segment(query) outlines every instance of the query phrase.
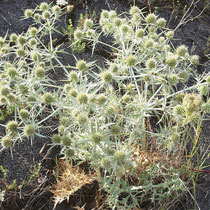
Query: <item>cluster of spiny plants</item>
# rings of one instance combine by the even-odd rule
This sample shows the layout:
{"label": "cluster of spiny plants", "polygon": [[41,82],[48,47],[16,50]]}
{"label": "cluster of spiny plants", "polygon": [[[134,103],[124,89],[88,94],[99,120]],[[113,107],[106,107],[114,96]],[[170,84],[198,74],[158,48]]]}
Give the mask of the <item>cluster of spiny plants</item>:
{"label": "cluster of spiny plants", "polygon": [[[192,143],[196,138],[189,134],[189,130],[197,132],[198,127],[210,112],[210,100],[208,99],[210,80],[210,74],[197,75],[195,67],[199,62],[199,57],[195,55],[190,55],[186,46],[182,45],[174,48],[171,42],[175,32],[166,28],[166,20],[151,13],[146,15],[136,6],[132,6],[128,14],[119,15],[114,11],[102,10],[99,22],[95,23],[90,19],[85,20],[82,28],[75,29],[73,39],[69,42],[75,44],[85,41],[88,46],[92,46],[92,54],[99,45],[104,46],[113,55],[111,60],[105,60],[105,66],[99,66],[95,61],[89,62],[75,57],[75,66],[64,65],[57,53],[65,53],[62,49],[62,45],[54,46],[54,37],[61,34],[57,27],[57,23],[65,11],[59,7],[42,3],[35,9],[27,9],[24,17],[34,21],[27,31],[21,34],[12,34],[8,37],[0,37],[0,105],[3,110],[9,106],[14,106],[14,116],[0,126],[5,126],[5,136],[1,137],[2,149],[12,148],[17,141],[36,141],[36,136],[52,138],[52,146],[59,145],[61,149],[61,156],[67,161],[77,163],[87,162],[96,175],[101,188],[106,192],[107,204],[112,208],[125,209],[143,206],[148,200],[157,207],[170,205],[184,192],[190,181],[186,176],[189,170],[185,156],[185,147],[190,135]],[[57,71],[63,71],[65,75],[63,87],[58,85],[48,76]],[[52,135],[46,137],[44,129],[51,129]],[[50,119],[58,119],[58,125],[52,125]],[[102,42],[101,36],[110,41]],[[60,203],[58,197],[55,202]],[[65,188],[66,184],[61,185]]]}

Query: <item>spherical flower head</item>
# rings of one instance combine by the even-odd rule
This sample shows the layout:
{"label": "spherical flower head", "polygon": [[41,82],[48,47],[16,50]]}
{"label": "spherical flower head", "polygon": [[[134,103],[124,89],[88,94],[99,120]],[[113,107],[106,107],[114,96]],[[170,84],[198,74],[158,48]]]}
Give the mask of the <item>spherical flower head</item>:
{"label": "spherical flower head", "polygon": [[17,40],[19,44],[23,46],[26,42],[25,36],[24,38],[21,34],[20,36],[18,36]]}
{"label": "spherical flower head", "polygon": [[105,71],[101,74],[101,78],[102,78],[104,82],[108,83],[112,81],[113,78],[111,73],[109,72],[111,71]]}
{"label": "spherical flower head", "polygon": [[88,102],[88,97],[86,93],[79,93],[77,97],[77,102],[78,100],[79,104],[87,104]]}
{"label": "spherical flower head", "polygon": [[117,161],[121,163],[123,163],[124,162],[126,157],[126,153],[123,151],[116,151],[114,155]]}
{"label": "spherical flower head", "polygon": [[178,75],[178,76],[181,80],[181,81],[185,83],[186,82],[188,81],[190,76],[188,72],[184,71],[182,73],[181,71]]}
{"label": "spherical flower head", "polygon": [[200,93],[205,96],[207,96],[209,92],[209,88],[208,85],[202,85],[199,89]]}
{"label": "spherical flower head", "polygon": [[18,123],[15,121],[9,121],[7,124],[6,129],[7,127],[7,130],[13,133],[16,133],[18,130]]}
{"label": "spherical flower head", "polygon": [[33,15],[35,16],[33,17],[35,22],[40,22],[41,18],[40,14],[37,13]]}
{"label": "spherical flower head", "polygon": [[2,86],[0,90],[1,95],[7,97],[10,93],[10,88],[7,86]]}
{"label": "spherical flower head", "polygon": [[28,119],[30,115],[29,111],[28,111],[25,109],[21,109],[19,113],[20,118],[23,120],[24,120]]}
{"label": "spherical flower head", "polygon": [[194,55],[192,57],[191,55],[190,61],[193,63],[191,64],[198,65],[199,63],[199,56],[198,55]]}
{"label": "spherical flower head", "polygon": [[68,149],[65,150],[65,154],[66,158],[70,158],[74,156],[75,154],[74,150],[68,148]]}
{"label": "spherical flower head", "polygon": [[199,95],[195,94],[191,93],[193,94],[186,94],[184,98],[183,99],[183,104],[182,102],[183,106],[184,110],[185,110],[186,116],[188,116],[192,115],[193,112],[198,112],[200,109],[203,102],[202,97]]}
{"label": "spherical flower head", "polygon": [[153,45],[154,41],[152,39],[148,39],[145,43],[145,48],[151,48]]}
{"label": "spherical flower head", "polygon": [[126,87],[126,91],[131,94],[134,92],[135,86],[134,84],[128,84]]}
{"label": "spherical flower head", "polygon": [[151,24],[156,24],[157,21],[156,16],[152,13],[150,14],[148,14],[145,19],[146,23]]}
{"label": "spherical flower head", "polygon": [[107,99],[105,95],[103,94],[99,94],[101,95],[98,95],[96,99],[99,105],[103,105],[106,101]]}
{"label": "spherical flower head", "polygon": [[136,38],[143,38],[144,34],[144,30],[142,29],[138,29],[136,32]]}
{"label": "spherical flower head", "polygon": [[204,103],[205,104],[202,104],[201,108],[203,109],[201,110],[208,114],[210,114],[210,103]]}
{"label": "spherical flower head", "polygon": [[52,12],[57,15],[60,14],[61,10],[61,8],[57,5],[56,5],[52,7]]}
{"label": "spherical flower head", "polygon": [[46,20],[47,19],[49,19],[51,14],[50,13],[49,11],[43,11],[42,16],[42,18]]}
{"label": "spherical flower head", "polygon": [[81,115],[80,113],[77,117],[77,120],[78,124],[82,125],[86,123],[87,121],[87,119],[85,115],[81,113]]}
{"label": "spherical flower head", "polygon": [[140,12],[140,9],[136,6],[132,6],[130,9],[129,13],[132,15],[141,13]]}
{"label": "spherical flower head", "polygon": [[40,4],[40,10],[43,11],[48,10],[49,5],[47,3],[43,2]]}
{"label": "spherical flower head", "polygon": [[10,35],[10,41],[12,42],[16,42],[18,37],[17,34],[13,33]]}
{"label": "spherical flower head", "polygon": [[77,90],[73,89],[72,88],[69,92],[69,95],[75,98],[76,98],[78,94]]}
{"label": "spherical flower head", "polygon": [[101,166],[105,169],[109,169],[111,166],[111,159],[107,157],[104,157],[101,161]]}
{"label": "spherical flower head", "polygon": [[156,66],[156,61],[152,58],[148,60],[147,59],[146,66],[148,69],[154,69]]}
{"label": "spherical flower head", "polygon": [[40,78],[44,78],[45,76],[45,70],[41,67],[37,67],[35,70],[35,77]]}
{"label": "spherical flower head", "polygon": [[177,75],[175,74],[170,74],[168,77],[168,84],[171,85],[175,86],[179,81],[179,79]]}
{"label": "spherical flower head", "polygon": [[115,18],[117,15],[116,11],[112,10],[111,10],[108,12],[109,16],[109,17],[111,20]]}
{"label": "spherical flower head", "polygon": [[87,65],[85,61],[83,60],[79,60],[78,62],[77,60],[76,68],[81,71],[86,71],[87,69]]}
{"label": "spherical flower head", "polygon": [[37,61],[41,60],[41,57],[39,53],[38,52],[34,52],[31,56],[33,61],[35,62],[39,62]]}
{"label": "spherical flower head", "polygon": [[88,29],[86,33],[87,38],[88,37],[92,37],[92,38],[96,36],[96,34],[95,30],[91,29]]}
{"label": "spherical flower head", "polygon": [[140,15],[136,13],[137,14],[134,14],[131,20],[131,22],[133,25],[137,25],[140,24],[141,20],[141,19]]}
{"label": "spherical flower head", "polygon": [[58,127],[58,133],[59,133],[63,134],[65,131],[65,126],[62,126],[62,125]]}
{"label": "spherical flower head", "polygon": [[29,137],[34,135],[35,133],[35,129],[33,125],[26,125],[24,128],[24,134]]}
{"label": "spherical flower head", "polygon": [[46,64],[45,66],[45,62],[41,62],[39,63],[40,67],[45,68]]}
{"label": "spherical flower head", "polygon": [[122,24],[120,28],[122,32],[123,33],[125,34],[128,33],[129,29],[129,26],[125,24],[123,24],[123,26]]}
{"label": "spherical flower head", "polygon": [[60,124],[65,127],[68,127],[71,123],[69,117],[62,117],[60,120]]}
{"label": "spherical flower head", "polygon": [[16,100],[16,98],[14,94],[9,94],[8,97],[7,97],[10,103],[14,103]]}
{"label": "spherical flower head", "polygon": [[93,21],[90,19],[86,19],[84,23],[84,28],[86,29],[90,29],[93,25]]}
{"label": "spherical flower head", "polygon": [[70,146],[72,142],[70,137],[65,135],[63,136],[62,136],[61,140],[63,145],[66,146]]}
{"label": "spherical flower head", "polygon": [[69,80],[72,82],[76,82],[76,84],[79,80],[77,73],[75,71],[71,71],[69,75]]}
{"label": "spherical flower head", "polygon": [[7,70],[8,76],[12,78],[18,75],[17,69],[13,67],[9,67]]}
{"label": "spherical flower head", "polygon": [[127,104],[128,103],[131,101],[131,96],[126,94],[122,97],[123,102]]}
{"label": "spherical flower head", "polygon": [[126,57],[125,62],[127,65],[127,66],[131,67],[135,65],[137,60],[136,59],[133,55],[130,55]]}
{"label": "spherical flower head", "polygon": [[164,28],[166,25],[166,20],[163,18],[159,18],[157,21],[157,26],[161,28]]}
{"label": "spherical flower head", "polygon": [[174,32],[173,31],[170,31],[166,32],[165,36],[170,39],[172,39],[174,36]]}
{"label": "spherical flower head", "polygon": [[162,35],[160,38],[159,36],[159,41],[161,44],[165,42],[165,39]]}
{"label": "spherical flower head", "polygon": [[94,133],[91,137],[92,141],[96,144],[99,144],[102,140],[102,135],[101,134],[97,132],[98,133]]}
{"label": "spherical flower head", "polygon": [[179,116],[184,114],[184,110],[183,106],[179,104],[180,105],[176,105],[173,110],[175,116]]}
{"label": "spherical flower head", "polygon": [[51,103],[55,100],[54,99],[51,93],[46,93],[42,96],[42,100],[44,104],[48,105],[53,104]]}
{"label": "spherical flower head", "polygon": [[83,32],[81,30],[77,29],[78,30],[75,30],[74,34],[74,38],[77,40],[81,40],[83,36]]}
{"label": "spherical flower head", "polygon": [[180,46],[176,49],[177,56],[178,55],[182,57],[183,57],[187,54],[188,50],[186,46],[182,45]]}
{"label": "spherical flower head", "polygon": [[51,139],[54,144],[59,144],[61,142],[61,138],[60,135],[56,134],[54,134]]}
{"label": "spherical flower head", "polygon": [[121,127],[118,125],[112,125],[111,128],[111,133],[114,135],[119,135],[121,132]]}
{"label": "spherical flower head", "polygon": [[12,146],[12,139],[9,137],[4,137],[3,139],[2,137],[1,144],[3,148],[8,148]]}
{"label": "spherical flower head", "polygon": [[109,12],[106,10],[102,10],[101,14],[101,18],[107,19],[109,16]]}
{"label": "spherical flower head", "polygon": [[117,27],[121,26],[122,25],[122,21],[121,18],[115,18],[113,22],[113,24]]}
{"label": "spherical flower head", "polygon": [[96,96],[95,94],[91,94],[87,97],[89,98],[89,103],[94,104],[96,104],[97,103]]}
{"label": "spherical flower head", "polygon": [[63,90],[64,88],[65,93],[68,93],[72,88],[73,87],[69,84],[65,84]]}
{"label": "spherical flower head", "polygon": [[110,65],[108,70],[111,72],[115,73],[119,70],[118,66],[114,63],[110,63],[112,64]]}
{"label": "spherical flower head", "polygon": [[205,80],[206,80],[206,82],[209,86],[210,84],[210,75],[208,75]]}
{"label": "spherical flower head", "polygon": [[176,66],[177,60],[175,56],[168,56],[166,59],[165,63],[171,68],[174,68]]}
{"label": "spherical flower head", "polygon": [[37,42],[38,41],[34,38],[30,38],[32,39],[29,39],[29,45],[32,46],[36,46]]}
{"label": "spherical flower head", "polygon": [[24,57],[25,55],[25,50],[23,49],[18,49],[16,52],[17,56],[20,57]]}
{"label": "spherical flower head", "polygon": [[157,32],[157,27],[155,26],[152,26],[148,27],[148,30],[151,35],[149,36],[151,36],[155,33]]}
{"label": "spherical flower head", "polygon": [[37,28],[33,27],[32,26],[29,30],[29,34],[34,37],[35,36],[39,33],[38,32]]}
{"label": "spherical flower head", "polygon": [[32,17],[33,13],[31,9],[26,9],[24,13],[25,17],[28,18]]}

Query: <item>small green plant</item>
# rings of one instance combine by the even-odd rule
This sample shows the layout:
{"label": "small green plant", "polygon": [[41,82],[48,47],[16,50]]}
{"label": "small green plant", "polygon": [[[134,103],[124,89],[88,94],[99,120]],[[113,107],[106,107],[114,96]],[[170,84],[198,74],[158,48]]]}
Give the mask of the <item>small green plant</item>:
{"label": "small green plant", "polygon": [[[45,137],[44,129],[58,130],[52,137],[52,144],[61,146],[61,153],[68,162],[87,162],[92,170],[96,172],[101,189],[105,190],[107,194],[107,205],[113,209],[124,209],[143,208],[146,201],[150,201],[148,208],[158,207],[169,208],[186,190],[186,186],[189,186],[195,174],[189,169],[190,159],[194,155],[199,136],[200,125],[209,112],[209,74],[198,75],[193,69],[199,62],[199,56],[189,54],[187,47],[182,45],[175,49],[171,44],[175,32],[167,28],[165,19],[159,18],[154,14],[145,14],[136,6],[131,7],[129,14],[119,15],[114,11],[102,10],[98,25],[88,17],[79,28],[73,29],[71,25],[68,30],[70,34],[70,47],[86,42],[92,45],[92,54],[97,44],[106,46],[114,56],[112,60],[107,59],[103,67],[91,62],[75,58],[75,66],[64,66],[57,53],[65,53],[60,46],[54,46],[53,36],[60,32],[56,30],[56,24],[64,9],[59,9],[43,2],[39,7],[24,14],[26,18],[31,18],[34,22],[33,34],[30,28],[27,32],[8,38],[0,38],[0,60],[1,86],[0,93],[6,105],[14,104],[14,115],[11,120],[4,125],[6,134],[1,141],[3,149],[7,149],[3,143],[5,138],[14,144],[18,141],[27,138],[34,140],[36,136]],[[78,171],[73,169],[68,165],[66,174],[57,184],[58,191],[63,189],[64,194],[55,195],[55,200],[57,204],[65,199],[81,186],[78,178]],[[52,70],[57,71],[63,71],[66,77],[62,85],[57,85],[50,79],[49,74]],[[72,170],[76,173],[78,185],[71,189],[66,189],[63,183],[70,180]],[[191,156],[182,152],[187,152],[187,143],[192,140],[193,150]],[[102,36],[108,36],[113,43],[105,43],[100,40]],[[46,37],[50,41],[47,46],[41,41]],[[89,183],[90,179],[83,174],[84,183]],[[191,76],[194,82],[189,87],[187,82]],[[57,124],[52,124],[53,119],[58,119]],[[187,174],[191,175],[190,179],[185,178]],[[208,97],[206,101],[202,100],[204,96]],[[10,45],[8,50],[3,49]],[[9,148],[13,145],[7,144]]]}

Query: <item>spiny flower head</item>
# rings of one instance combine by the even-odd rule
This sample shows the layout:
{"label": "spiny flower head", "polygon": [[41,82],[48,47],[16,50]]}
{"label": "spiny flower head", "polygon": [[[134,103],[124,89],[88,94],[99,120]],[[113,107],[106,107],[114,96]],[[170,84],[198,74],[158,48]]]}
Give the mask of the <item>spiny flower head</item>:
{"label": "spiny flower head", "polygon": [[192,57],[191,55],[190,61],[193,63],[191,64],[198,65],[199,63],[199,56],[198,55],[194,55]]}
{"label": "spiny flower head", "polygon": [[190,76],[188,72],[184,71],[182,73],[181,71],[178,75],[178,76],[181,80],[181,81],[185,83],[186,82],[188,81]]}
{"label": "spiny flower head", "polygon": [[74,34],[74,38],[78,40],[81,40],[83,36],[83,32],[81,30],[77,29],[78,30],[75,30]]}
{"label": "spiny flower head", "polygon": [[7,124],[6,129],[7,127],[7,130],[13,133],[16,133],[18,129],[18,123],[15,121],[9,121]]}
{"label": "spiny flower head", "polygon": [[105,103],[107,99],[105,95],[103,94],[99,94],[101,95],[98,95],[96,99],[99,105],[101,105]]}
{"label": "spiny flower head", "polygon": [[16,42],[18,37],[17,34],[13,33],[10,35],[10,41],[12,42]]}
{"label": "spiny flower head", "polygon": [[137,60],[135,59],[137,58],[132,55],[130,55],[126,57],[125,62],[127,65],[127,66],[131,67],[135,65]]}
{"label": "spiny flower head", "polygon": [[176,50],[177,55],[182,56],[182,57],[185,56],[188,51],[187,47],[184,45],[180,45],[182,46],[179,46]]}
{"label": "spiny flower head", "polygon": [[34,126],[29,124],[30,125],[25,125],[24,130],[24,134],[29,137],[34,135],[35,134],[35,130]]}
{"label": "spiny flower head", "polygon": [[7,70],[8,76],[10,77],[14,77],[18,75],[18,73],[17,69],[13,67],[9,67]]}
{"label": "spiny flower head", "polygon": [[70,146],[72,142],[71,138],[69,136],[63,135],[65,136],[62,136],[61,140],[63,145],[66,146]]}
{"label": "spiny flower head", "polygon": [[107,157],[104,157],[101,161],[101,166],[106,169],[109,169],[111,166],[111,159]]}
{"label": "spiny flower head", "polygon": [[71,71],[69,75],[69,78],[71,82],[78,82],[79,80],[77,73],[75,71]]}
{"label": "spiny flower head", "polygon": [[51,93],[45,93],[42,97],[42,99],[43,103],[47,105],[51,104],[54,100],[54,99]]}
{"label": "spiny flower head", "polygon": [[33,27],[32,26],[29,30],[29,34],[34,37],[35,36],[39,33],[38,32],[37,28]]}
{"label": "spiny flower head", "polygon": [[43,11],[48,10],[49,5],[45,2],[42,2],[40,5],[40,10]]}
{"label": "spiny flower head", "polygon": [[77,122],[81,125],[85,124],[87,121],[87,119],[85,115],[81,113],[81,115],[80,113],[77,117]]}
{"label": "spiny flower head", "polygon": [[101,134],[97,132],[98,133],[94,133],[91,137],[92,141],[96,144],[99,144],[102,140],[102,135]]}
{"label": "spiny flower head", "polygon": [[84,23],[84,28],[87,29],[91,28],[93,25],[93,21],[90,19],[86,19]]}
{"label": "spiny flower head", "polygon": [[157,21],[157,23],[158,27],[163,28],[166,26],[166,20],[163,18],[159,18]]}
{"label": "spiny flower head", "polygon": [[127,154],[123,151],[116,151],[114,155],[117,161],[121,163],[125,161],[126,155]]}
{"label": "spiny flower head", "polygon": [[3,139],[2,137],[1,144],[3,148],[8,148],[12,146],[12,139],[9,137],[4,137]]}
{"label": "spiny flower head", "polygon": [[177,62],[177,60],[175,56],[172,55],[167,57],[165,62],[170,68],[174,68],[176,66]]}
{"label": "spiny flower head", "polygon": [[21,35],[19,35],[17,39],[17,40],[20,45],[24,45],[26,42],[26,38]]}
{"label": "spiny flower head", "polygon": [[76,67],[78,70],[83,71],[87,70],[87,65],[85,61],[84,60],[80,60],[78,61],[77,62]]}
{"label": "spiny flower head", "polygon": [[123,102],[127,104],[128,103],[131,101],[131,96],[126,94],[122,97]]}
{"label": "spiny flower head", "polygon": [[87,104],[88,102],[88,97],[86,93],[79,93],[77,97],[77,101],[81,104]]}
{"label": "spiny flower head", "polygon": [[75,98],[77,97],[78,93],[76,89],[72,89],[68,92],[69,94],[69,95]]}
{"label": "spiny flower head", "polygon": [[45,70],[41,67],[37,67],[35,70],[35,76],[38,78],[44,78],[45,76]]}
{"label": "spiny flower head", "polygon": [[25,17],[28,18],[32,17],[33,13],[31,9],[26,9],[24,13]]}
{"label": "spiny flower head", "polygon": [[209,88],[208,85],[202,85],[199,90],[202,95],[207,96],[209,92]]}
{"label": "spiny flower head", "polygon": [[156,66],[156,61],[152,58],[148,60],[147,59],[146,66],[148,69],[154,69]]}
{"label": "spiny flower head", "polygon": [[121,132],[121,127],[118,125],[115,124],[111,126],[111,133],[114,135],[119,135]]}
{"label": "spiny flower head", "polygon": [[110,71],[105,71],[101,74],[101,79],[102,77],[103,81],[108,83],[112,81],[112,73],[111,75]]}
{"label": "spiny flower head", "polygon": [[30,115],[29,111],[25,109],[21,109],[19,113],[20,118],[24,120],[28,119]]}
{"label": "spiny flower head", "polygon": [[56,134],[54,134],[51,139],[54,144],[57,144],[61,142],[61,138],[60,135]]}
{"label": "spiny flower head", "polygon": [[132,6],[130,9],[129,13],[132,15],[141,13],[140,12],[140,9],[136,6]]}
{"label": "spiny flower head", "polygon": [[156,16],[152,13],[150,14],[148,14],[145,19],[146,23],[151,24],[156,24],[157,18],[156,20]]}
{"label": "spiny flower head", "polygon": [[136,38],[143,38],[144,34],[144,30],[140,28],[140,30],[139,28],[136,32]]}
{"label": "spiny flower head", "polygon": [[43,19],[49,19],[51,14],[50,13],[49,11],[43,11],[42,16]]}
{"label": "spiny flower head", "polygon": [[7,97],[10,93],[10,88],[7,86],[2,86],[0,90],[1,95]]}
{"label": "spiny flower head", "polygon": [[170,31],[166,32],[165,36],[170,39],[172,39],[174,36],[174,32],[173,31]]}

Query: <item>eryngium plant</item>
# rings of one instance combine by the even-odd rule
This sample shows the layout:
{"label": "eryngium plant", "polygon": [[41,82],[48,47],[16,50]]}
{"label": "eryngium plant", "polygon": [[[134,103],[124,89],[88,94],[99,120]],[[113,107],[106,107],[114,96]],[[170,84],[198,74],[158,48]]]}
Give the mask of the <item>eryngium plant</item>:
{"label": "eryngium plant", "polygon": [[[9,40],[5,38],[0,39],[1,104],[6,106],[12,104],[16,107],[14,119],[5,126],[6,134],[2,142],[2,148],[12,147],[12,143],[6,143],[5,138],[13,142],[26,136],[33,139],[34,135],[44,136],[44,127],[59,131],[52,136],[52,144],[62,146],[61,152],[67,160],[87,161],[98,174],[101,186],[107,193],[107,204],[113,208],[141,208],[148,199],[156,206],[167,206],[183,192],[188,183],[184,173],[187,169],[183,156],[184,146],[187,140],[185,133],[191,128],[198,132],[197,125],[201,124],[205,114],[210,112],[208,95],[209,81],[209,75],[197,76],[193,68],[198,62],[198,56],[189,54],[187,47],[181,45],[176,49],[170,44],[175,32],[165,28],[166,20],[153,14],[145,16],[138,7],[132,7],[129,14],[119,17],[115,11],[102,11],[99,24],[93,24],[92,20],[86,20],[82,29],[76,29],[74,33],[75,44],[84,40],[93,45],[92,53],[99,44],[108,47],[112,54],[113,60],[106,60],[106,68],[101,67],[92,62],[88,62],[82,59],[77,59],[74,66],[64,66],[57,55],[58,47],[54,47],[52,35],[54,34],[57,20],[62,13],[59,9],[43,3],[38,9],[25,12],[26,18],[33,18],[36,24],[27,32],[20,35],[11,35]],[[66,83],[62,86],[55,86],[48,76],[48,72],[56,67],[62,69],[66,75]],[[46,125],[48,119],[54,117],[59,119],[59,126],[54,128],[51,124]],[[113,44],[100,42],[102,35],[113,40]],[[41,39],[49,36],[49,46],[44,45]],[[7,126],[15,122],[14,130]],[[194,78],[195,82],[187,83],[190,78]],[[203,100],[202,95],[207,96],[207,101]],[[48,86],[54,91],[49,92]],[[57,63],[55,67],[52,61]],[[11,47],[7,47],[12,43]]]}

